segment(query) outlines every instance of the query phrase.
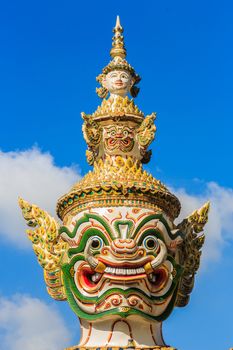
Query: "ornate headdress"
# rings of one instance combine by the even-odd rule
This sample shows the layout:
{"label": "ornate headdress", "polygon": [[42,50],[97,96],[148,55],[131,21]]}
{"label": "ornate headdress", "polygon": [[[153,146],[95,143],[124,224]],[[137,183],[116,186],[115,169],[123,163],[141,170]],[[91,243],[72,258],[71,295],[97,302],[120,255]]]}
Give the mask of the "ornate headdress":
{"label": "ornate headdress", "polygon": [[[112,45],[112,48],[110,52],[112,59],[106,67],[104,67],[101,74],[97,76],[97,80],[102,86],[102,81],[109,72],[116,70],[123,70],[128,71],[131,75],[133,79],[134,83],[130,90],[132,97],[136,97],[140,89],[135,85],[140,82],[141,78],[135,71],[133,67],[127,62],[126,57],[126,49],[124,44],[123,29],[121,25],[119,16],[117,16],[116,24],[113,30],[114,33]],[[102,98],[106,97],[108,93],[107,89],[103,87],[96,89],[97,94]]]}
{"label": "ornate headdress", "polygon": [[[156,128],[154,124],[155,113],[145,116],[127,95],[131,83],[135,84],[141,79],[125,59],[126,54],[122,34],[123,30],[118,16],[114,30],[113,47],[111,51],[112,60],[97,79],[101,83],[112,70],[118,71],[116,87],[110,91],[110,97],[104,100],[93,114],[82,113],[83,122],[83,134],[88,147],[86,154],[89,163],[94,168],[72,187],[70,191],[59,199],[57,205],[57,214],[62,221],[62,225],[40,208],[21,199],[19,203],[28,225],[33,228],[27,231],[40,264],[44,270],[44,275],[49,294],[56,300],[68,300],[71,307],[82,322],[82,337],[79,346],[69,349],[102,349],[141,349],[175,350],[164,344],[161,328],[161,322],[168,317],[174,306],[185,306],[188,302],[194,283],[195,274],[199,267],[202,246],[204,242],[203,228],[208,218],[209,202],[176,225],[173,221],[180,213],[180,202],[162,183],[142,168],[144,163],[150,161],[151,151],[147,149],[154,138]],[[121,75],[128,79],[128,85],[121,80]],[[120,71],[130,72],[130,76]],[[107,95],[108,89],[101,94]]]}
{"label": "ornate headdress", "polygon": [[[148,208],[160,207],[173,219],[177,217],[180,211],[180,201],[159,181],[142,169],[142,164],[150,161],[151,151],[146,150],[153,140],[156,129],[154,122],[157,114],[153,113],[145,117],[142,111],[134,104],[135,100],[120,96],[110,97],[104,100],[94,113],[90,115],[81,113],[84,120],[83,133],[89,149],[86,153],[89,164],[94,166],[94,170],[90,172],[79,182],[74,185],[70,192],[59,199],[57,207],[58,216],[62,219],[69,213],[74,213],[89,207],[121,204],[126,206],[139,205]],[[126,60],[126,51],[122,34],[123,30],[118,15],[114,30],[113,43],[110,53],[113,60],[104,68],[102,73],[96,78],[100,83],[111,70],[126,70],[134,77],[134,84],[140,81],[140,77]],[[104,88],[106,96],[109,91]]]}

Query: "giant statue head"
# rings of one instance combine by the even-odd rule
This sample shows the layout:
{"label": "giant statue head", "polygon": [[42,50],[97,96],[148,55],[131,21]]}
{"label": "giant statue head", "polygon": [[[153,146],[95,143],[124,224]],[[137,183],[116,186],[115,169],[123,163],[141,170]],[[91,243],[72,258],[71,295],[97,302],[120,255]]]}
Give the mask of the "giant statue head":
{"label": "giant statue head", "polygon": [[82,336],[78,348],[126,347],[168,349],[162,337],[161,324],[170,314],[175,306],[186,306],[193,287],[194,277],[199,265],[204,236],[201,232],[207,220],[209,203],[194,212],[179,224],[173,223],[180,213],[180,202],[162,183],[142,168],[143,164],[150,160],[151,152],[147,148],[153,140],[156,129],[154,124],[155,114],[145,116],[126,94],[131,93],[135,97],[138,90],[135,85],[141,80],[125,59],[126,54],[122,34],[123,30],[118,19],[114,30],[113,47],[110,53],[113,59],[97,79],[103,86],[97,92],[103,97],[110,93],[110,97],[104,100],[92,115],[81,113],[84,120],[83,133],[88,147],[87,160],[94,168],[66,194],[58,200],[57,209],[58,216],[62,221],[61,225],[46,212],[22,199],[19,202],[28,225],[34,228],[27,231],[35,252],[44,270],[45,281],[50,295],[57,300],[67,300],[81,322]]}

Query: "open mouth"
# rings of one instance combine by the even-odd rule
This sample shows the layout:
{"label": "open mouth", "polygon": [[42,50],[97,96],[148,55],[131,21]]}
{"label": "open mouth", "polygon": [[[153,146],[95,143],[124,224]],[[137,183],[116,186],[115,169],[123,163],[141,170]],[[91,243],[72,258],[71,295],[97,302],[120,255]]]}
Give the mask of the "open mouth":
{"label": "open mouth", "polygon": [[86,291],[95,290],[99,287],[101,283],[107,280],[112,283],[121,284],[132,283],[136,281],[146,279],[149,283],[153,289],[158,288],[167,280],[167,271],[162,267],[147,275],[143,267],[139,267],[133,268],[132,266],[128,267],[123,266],[119,267],[112,267],[108,266],[103,273],[96,272],[84,263],[77,271],[77,276],[80,284]]}
{"label": "open mouth", "polygon": [[99,273],[98,273],[94,271],[90,268],[86,266],[80,269],[79,274],[80,281],[83,286],[87,286],[87,287],[91,288],[98,284],[98,283],[102,277],[103,274]]}
{"label": "open mouth", "polygon": [[148,276],[148,280],[153,284],[159,287],[167,278],[167,274],[165,270],[161,268],[162,269],[158,269],[154,272],[149,274]]}

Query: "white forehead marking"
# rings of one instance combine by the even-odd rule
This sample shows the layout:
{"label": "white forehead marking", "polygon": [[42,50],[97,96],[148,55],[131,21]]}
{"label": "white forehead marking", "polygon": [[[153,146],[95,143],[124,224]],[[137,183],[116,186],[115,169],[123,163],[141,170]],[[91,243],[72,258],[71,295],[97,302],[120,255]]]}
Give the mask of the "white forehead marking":
{"label": "white forehead marking", "polygon": [[128,234],[129,229],[129,225],[127,224],[120,224],[119,227],[120,234],[121,238],[126,239]]}

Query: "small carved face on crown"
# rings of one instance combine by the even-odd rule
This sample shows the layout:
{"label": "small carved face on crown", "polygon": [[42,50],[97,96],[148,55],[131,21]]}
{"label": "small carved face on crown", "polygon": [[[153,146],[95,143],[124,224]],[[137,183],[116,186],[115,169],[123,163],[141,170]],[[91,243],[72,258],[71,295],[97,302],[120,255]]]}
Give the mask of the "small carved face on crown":
{"label": "small carved face on crown", "polygon": [[109,126],[105,126],[103,133],[104,144],[105,152],[107,151],[107,153],[112,154],[119,154],[119,152],[123,154],[131,152],[134,146],[134,130],[135,128],[127,126],[128,125],[111,125]]}
{"label": "small carved face on crown", "polygon": [[126,96],[130,91],[130,90],[134,83],[134,80],[132,76],[128,71],[124,70],[114,70],[110,72],[109,72],[104,79],[103,78],[102,84],[110,93],[115,95]]}

